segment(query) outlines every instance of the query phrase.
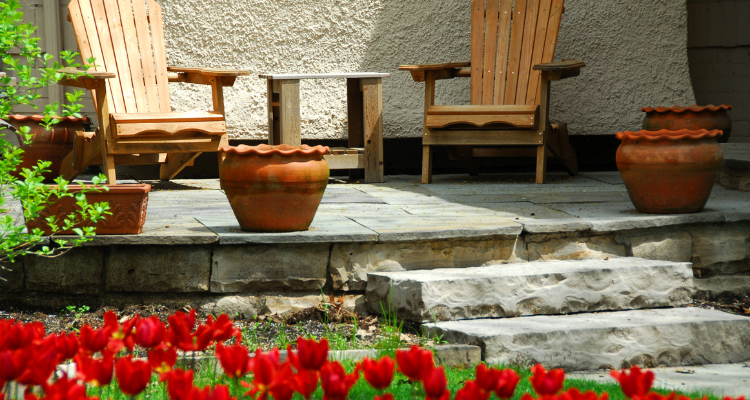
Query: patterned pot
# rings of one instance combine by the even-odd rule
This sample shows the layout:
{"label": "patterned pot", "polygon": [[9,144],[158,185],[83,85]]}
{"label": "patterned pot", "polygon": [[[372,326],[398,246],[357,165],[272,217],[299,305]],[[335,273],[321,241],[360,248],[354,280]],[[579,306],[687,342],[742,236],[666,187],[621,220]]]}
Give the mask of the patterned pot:
{"label": "patterned pot", "polygon": [[652,131],[644,131],[637,132],[617,132],[617,138],[623,141],[617,151],[617,164],[631,200],[639,212],[665,214],[698,212],[703,209],[709,197],[723,162],[722,150],[716,139],[722,134],[720,130],[699,130],[695,131],[685,130],[672,131],[668,130]]}
{"label": "patterned pot", "polygon": [[[148,197],[151,186],[147,184],[121,184],[119,185],[106,185],[109,191],[91,192],[86,195],[88,203],[108,202],[112,215],[107,215],[105,220],[96,223],[96,235],[112,235],[141,234],[145,222]],[[73,197],[64,197],[49,204],[41,214],[40,218],[26,223],[27,229],[40,228],[46,236],[50,234],[50,229],[44,219],[51,215],[57,215],[60,220],[74,211],[80,210]],[[71,184],[68,192],[75,193],[80,192],[81,187]],[[74,234],[71,230],[60,234]]]}
{"label": "patterned pot", "polygon": [[22,146],[24,149],[23,160],[13,175],[19,179],[22,168],[30,168],[36,165],[39,160],[49,161],[53,164],[49,167],[50,172],[43,174],[45,183],[51,183],[60,175],[59,171],[64,157],[72,151],[75,132],[84,130],[82,124],[85,119],[72,117],[65,117],[49,131],[44,129],[40,124],[43,117],[39,115],[26,116],[22,115],[9,115],[6,120],[17,129],[23,126],[28,126],[32,135],[32,143],[28,146]]}
{"label": "patterned pot", "polygon": [[264,145],[252,146],[224,147],[221,151],[227,156],[220,168],[220,183],[240,224],[242,230],[254,232],[280,232],[303,231],[308,229],[319,206],[329,178],[329,167],[323,156],[331,151],[326,146],[291,146],[282,144],[277,146]]}
{"label": "patterned pot", "polygon": [[731,119],[728,114],[728,110],[732,109],[732,105],[722,105],[718,106],[710,105],[701,107],[701,106],[694,105],[689,107],[674,106],[669,108],[661,107],[654,108],[646,107],[641,110],[646,113],[646,117],[643,123],[643,130],[657,131],[662,129],[673,130],[684,130],[682,129],[695,130],[703,129],[710,130],[719,130],[723,131],[723,135],[718,139],[718,143],[726,143],[730,137],[732,126]]}

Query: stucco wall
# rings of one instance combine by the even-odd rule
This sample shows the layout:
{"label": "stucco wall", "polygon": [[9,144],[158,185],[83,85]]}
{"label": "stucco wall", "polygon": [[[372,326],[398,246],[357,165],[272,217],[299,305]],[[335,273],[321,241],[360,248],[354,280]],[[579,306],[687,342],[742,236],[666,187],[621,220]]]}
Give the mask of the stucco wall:
{"label": "stucco wall", "polygon": [[[170,66],[236,67],[250,70],[254,76],[239,79],[235,87],[226,91],[228,124],[233,139],[260,139],[266,136],[266,82],[256,77],[258,73],[373,71],[393,73],[384,82],[384,130],[387,138],[420,136],[424,85],[412,82],[408,73],[397,71],[397,65],[411,63],[469,61],[470,0],[161,0],[165,18],[165,32]],[[556,58],[581,58],[589,64],[579,77],[553,85],[553,120],[566,121],[572,134],[585,135],[614,134],[617,130],[638,128],[641,120],[640,106],[693,104],[694,98],[689,76],[687,53],[687,14],[684,0],[567,0]],[[344,81],[302,81],[302,131],[305,138],[342,138],[347,126]],[[207,109],[211,95],[206,87],[172,83],[172,103],[176,110]],[[438,103],[467,103],[469,95],[469,79],[438,83]]]}

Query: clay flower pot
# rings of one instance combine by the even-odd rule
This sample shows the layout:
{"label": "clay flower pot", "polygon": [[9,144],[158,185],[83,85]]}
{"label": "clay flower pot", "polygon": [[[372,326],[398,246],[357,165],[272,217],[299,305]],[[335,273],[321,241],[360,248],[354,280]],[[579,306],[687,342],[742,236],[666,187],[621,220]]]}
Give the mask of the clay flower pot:
{"label": "clay flower pot", "polygon": [[644,131],[637,132],[618,132],[616,137],[622,141],[616,154],[617,165],[627,189],[631,200],[639,212],[668,214],[673,213],[691,213],[701,211],[707,202],[723,162],[722,150],[716,139],[722,134],[720,130],[684,130],[672,131],[668,130]]}
{"label": "clay flower pot", "polygon": [[669,108],[662,107],[652,108],[650,107],[642,108],[642,111],[646,113],[646,117],[643,123],[643,130],[657,131],[662,129],[673,130],[684,130],[682,129],[695,130],[703,129],[710,130],[719,130],[723,131],[723,135],[718,139],[719,143],[726,143],[731,133],[732,123],[727,111],[732,109],[732,105],[722,105],[718,106],[710,105],[701,107],[701,106],[694,105],[689,107],[674,106]]}
{"label": "clay flower pot", "polygon": [[[105,220],[96,223],[96,235],[110,235],[141,234],[145,222],[148,197],[151,186],[147,184],[121,184],[119,185],[106,185],[109,189],[108,191],[90,192],[86,195],[88,203],[108,202],[112,215],[107,215]],[[50,234],[50,229],[44,219],[51,215],[58,215],[61,221],[64,216],[81,209],[75,204],[75,197],[64,197],[49,204],[38,220],[27,221],[26,225],[28,229],[40,228],[46,236]],[[80,185],[69,184],[69,193],[77,193],[81,190]],[[59,233],[62,234],[73,234],[72,230]],[[87,188],[92,187],[87,184]]]}
{"label": "clay flower pot", "polygon": [[221,151],[227,156],[220,168],[220,183],[240,224],[242,230],[254,232],[278,232],[303,231],[308,229],[313,219],[321,200],[329,178],[329,167],[323,156],[330,152],[329,147],[319,146],[311,147],[306,145],[298,146],[281,145],[273,146],[263,145],[251,146],[224,147]]}
{"label": "clay flower pot", "polygon": [[50,130],[46,130],[40,124],[43,119],[41,115],[26,116],[22,115],[10,115],[5,119],[18,130],[22,126],[29,126],[32,137],[32,143],[28,146],[19,143],[24,149],[23,159],[13,176],[20,178],[20,171],[24,168],[30,168],[36,165],[39,160],[49,161],[53,164],[49,167],[50,172],[43,174],[45,183],[51,183],[60,175],[59,171],[64,158],[73,148],[73,140],[76,131],[83,131],[83,118],[65,117]]}

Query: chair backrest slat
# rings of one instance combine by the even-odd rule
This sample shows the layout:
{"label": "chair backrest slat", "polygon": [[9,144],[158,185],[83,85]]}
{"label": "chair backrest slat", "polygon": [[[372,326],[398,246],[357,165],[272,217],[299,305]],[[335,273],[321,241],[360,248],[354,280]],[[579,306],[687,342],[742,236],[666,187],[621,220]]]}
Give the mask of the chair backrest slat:
{"label": "chair backrest slat", "polygon": [[532,105],[539,103],[540,78],[541,72],[531,70],[534,65],[553,61],[562,13],[564,9],[564,0],[472,0],[471,105]]}
{"label": "chair backrest slat", "polygon": [[95,57],[96,70],[103,70],[117,74],[117,78],[107,80],[108,99],[111,113],[164,112],[171,112],[168,85],[166,55],[162,24],[161,7],[153,0],[72,0],[68,7],[80,51],[84,58]]}

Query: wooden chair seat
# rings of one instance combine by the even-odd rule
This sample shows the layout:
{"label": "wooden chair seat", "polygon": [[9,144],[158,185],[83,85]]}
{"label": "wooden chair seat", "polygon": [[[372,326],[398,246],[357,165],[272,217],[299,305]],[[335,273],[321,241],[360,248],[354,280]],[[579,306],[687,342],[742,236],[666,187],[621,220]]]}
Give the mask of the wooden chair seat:
{"label": "wooden chair seat", "polygon": [[485,106],[479,105],[444,105],[434,106],[429,106],[426,113],[425,126],[431,129],[448,128],[452,126],[470,125],[478,128],[494,125],[504,125],[509,127],[527,129],[536,129],[539,111],[539,105],[489,105]]}
{"label": "wooden chair seat", "polygon": [[181,113],[114,113],[110,115],[114,138],[126,138],[158,136],[193,136],[198,133],[212,136],[220,136],[226,133],[225,117],[221,114],[210,112],[183,112]]}

